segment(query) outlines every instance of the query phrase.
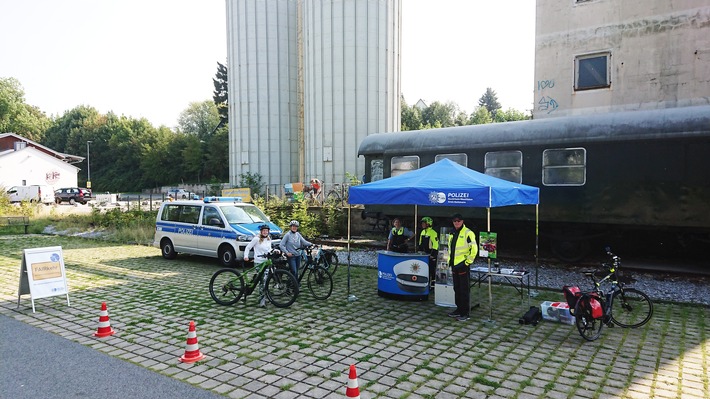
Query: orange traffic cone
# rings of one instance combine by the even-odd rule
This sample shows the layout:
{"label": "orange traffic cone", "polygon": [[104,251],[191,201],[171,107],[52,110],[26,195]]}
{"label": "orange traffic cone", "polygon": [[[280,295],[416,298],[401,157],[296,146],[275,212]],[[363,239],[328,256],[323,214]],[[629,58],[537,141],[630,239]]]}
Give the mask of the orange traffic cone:
{"label": "orange traffic cone", "polygon": [[350,366],[348,384],[347,382],[346,397],[349,398],[353,398],[360,399],[360,394],[358,385],[356,369],[354,364]]}
{"label": "orange traffic cone", "polygon": [[111,328],[107,308],[106,302],[102,302],[101,310],[99,319],[99,323],[97,331],[93,336],[100,337],[104,337],[109,336],[114,334],[116,332]]}
{"label": "orange traffic cone", "polygon": [[202,360],[205,356],[201,353],[199,349],[198,342],[195,325],[194,321],[190,321],[185,352],[183,356],[181,356],[180,361],[186,363],[191,363],[196,362]]}

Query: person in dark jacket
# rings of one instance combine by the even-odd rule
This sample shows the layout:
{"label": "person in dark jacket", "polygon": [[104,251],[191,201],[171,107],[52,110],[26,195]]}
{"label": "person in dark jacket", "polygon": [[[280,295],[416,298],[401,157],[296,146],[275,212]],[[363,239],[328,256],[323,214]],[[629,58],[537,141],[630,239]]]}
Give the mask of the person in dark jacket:
{"label": "person in dark jacket", "polygon": [[401,221],[398,217],[393,220],[393,228],[391,229],[388,237],[387,248],[388,251],[392,251],[400,253],[408,253],[408,247],[407,242],[413,238],[414,234],[409,230],[405,227],[401,226]]}

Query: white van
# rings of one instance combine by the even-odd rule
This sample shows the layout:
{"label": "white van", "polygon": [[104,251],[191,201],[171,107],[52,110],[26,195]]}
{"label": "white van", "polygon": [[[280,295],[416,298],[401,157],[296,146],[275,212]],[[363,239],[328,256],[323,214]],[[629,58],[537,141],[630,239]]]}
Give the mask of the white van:
{"label": "white van", "polygon": [[269,225],[273,248],[278,246],[283,233],[278,226],[270,222],[268,218],[259,208],[252,204],[242,203],[239,197],[205,197],[203,201],[191,200],[182,200],[163,203],[158,212],[153,246],[161,249],[164,259],[174,259],[179,252],[218,258],[221,264],[227,268],[243,261],[245,248],[255,235],[259,234],[259,226],[265,224]]}
{"label": "white van", "polygon": [[7,192],[10,202],[13,203],[24,201],[28,201],[32,203],[43,203],[47,205],[53,204],[55,200],[54,191],[49,185],[30,185],[28,186],[12,186]]}

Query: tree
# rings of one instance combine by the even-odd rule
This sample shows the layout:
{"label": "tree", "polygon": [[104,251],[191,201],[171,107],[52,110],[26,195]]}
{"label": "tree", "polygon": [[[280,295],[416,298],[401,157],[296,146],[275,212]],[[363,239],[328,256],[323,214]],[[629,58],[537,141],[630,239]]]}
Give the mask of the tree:
{"label": "tree", "polygon": [[424,125],[433,128],[455,126],[454,120],[460,111],[457,105],[453,102],[443,103],[436,101],[422,111],[422,118]]}
{"label": "tree", "polygon": [[499,110],[495,113],[494,118],[494,122],[503,122],[514,121],[527,120],[532,119],[532,115],[527,113],[527,115],[523,112],[510,108],[508,110],[504,111]]}
{"label": "tree", "polygon": [[42,141],[46,130],[50,127],[51,123],[50,119],[36,107],[26,104],[24,97],[24,91],[19,81],[14,78],[0,78],[0,133],[12,132],[37,142]]}
{"label": "tree", "polygon": [[495,115],[497,110],[501,109],[501,105],[498,101],[496,92],[489,87],[486,91],[481,97],[478,102],[478,105],[486,108],[491,115]]}
{"label": "tree", "polygon": [[228,70],[226,66],[218,62],[218,69],[213,82],[215,89],[213,93],[213,100],[218,110],[220,116],[227,124],[228,120]]}
{"label": "tree", "polygon": [[207,182],[211,177],[228,178],[228,136],[226,127],[221,119],[216,105],[211,101],[191,103],[189,107],[181,113],[178,122],[178,133],[188,136],[186,140],[186,147],[183,151],[187,176],[192,176],[200,183]]}
{"label": "tree", "polygon": [[423,126],[422,121],[422,117],[421,113],[419,109],[416,105],[410,106],[407,104],[403,96],[401,96],[401,131],[418,130],[422,129]]}
{"label": "tree", "polygon": [[470,125],[487,124],[493,122],[493,118],[487,108],[483,106],[478,106],[471,115],[469,122]]}
{"label": "tree", "polygon": [[239,175],[239,187],[246,187],[250,188],[252,197],[257,197],[261,196],[262,192],[261,190],[263,185],[263,178],[261,174],[257,173],[248,172],[244,172]]}

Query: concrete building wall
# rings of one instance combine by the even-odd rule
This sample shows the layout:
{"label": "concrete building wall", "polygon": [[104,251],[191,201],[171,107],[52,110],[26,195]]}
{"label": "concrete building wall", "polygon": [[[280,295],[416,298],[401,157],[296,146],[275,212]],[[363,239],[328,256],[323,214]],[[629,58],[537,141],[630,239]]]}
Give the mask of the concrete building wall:
{"label": "concrete building wall", "polygon": [[265,183],[280,183],[294,181],[298,174],[298,154],[297,150],[299,127],[298,111],[299,103],[298,80],[298,47],[297,16],[298,0],[227,0],[229,120],[229,172],[231,185],[238,185],[241,173],[260,173]]}
{"label": "concrete building wall", "polygon": [[357,158],[358,145],[368,134],[384,132],[398,131],[400,126],[400,39],[401,9],[399,0],[340,0],[306,0],[303,4],[304,129],[305,143],[304,148],[306,177],[319,177],[327,183],[337,183],[346,181],[346,172],[361,177],[364,173],[364,160]]}
{"label": "concrete building wall", "polygon": [[327,184],[345,181],[346,172],[361,177],[364,173],[364,161],[357,158],[357,148],[360,141],[369,134],[400,130],[400,0],[227,0],[229,112],[229,156],[230,184],[237,185],[241,174],[247,172],[261,174],[264,184],[273,185],[319,178]]}
{"label": "concrete building wall", "polygon": [[[710,9],[707,0],[649,0],[641,2],[602,0],[575,1],[537,0],[536,23],[535,98],[534,118],[628,110],[651,109],[710,104]],[[575,57],[591,54],[609,54],[609,87],[575,91]]]}

